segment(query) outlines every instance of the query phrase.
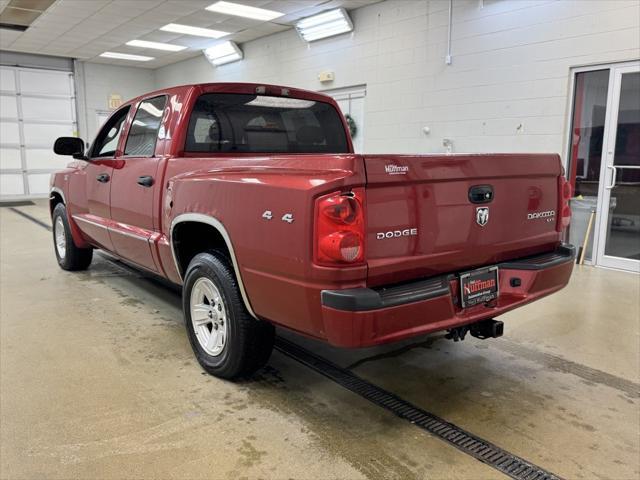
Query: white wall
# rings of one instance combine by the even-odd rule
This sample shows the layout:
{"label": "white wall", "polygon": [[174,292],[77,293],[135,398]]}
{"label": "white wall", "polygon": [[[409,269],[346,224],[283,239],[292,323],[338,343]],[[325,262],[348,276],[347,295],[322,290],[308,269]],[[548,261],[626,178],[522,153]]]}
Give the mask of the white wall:
{"label": "white wall", "polygon": [[155,86],[155,75],[153,70],[148,69],[81,62],[76,62],[76,84],[78,101],[79,127],[81,137],[90,142],[97,132],[97,112],[109,110],[109,98],[111,94],[119,94],[125,102],[130,99],[153,90]]}
{"label": "white wall", "polygon": [[[455,151],[500,151],[563,152],[567,118],[570,66],[636,59],[640,54],[640,7],[638,1],[603,0],[599,1],[484,0],[484,8],[480,0],[454,0],[452,43],[453,65],[444,65],[447,41],[448,0],[388,0],[352,12],[355,33],[306,45],[294,31],[287,31],[244,44],[245,61],[214,68],[200,56],[155,71],[156,87],[198,82],[239,81],[281,84],[316,90],[366,84],[365,151],[418,153],[443,151],[442,138],[453,138]],[[329,86],[319,84],[317,74],[323,70],[335,71],[336,80]],[[421,131],[424,125],[432,129],[428,136]]]}

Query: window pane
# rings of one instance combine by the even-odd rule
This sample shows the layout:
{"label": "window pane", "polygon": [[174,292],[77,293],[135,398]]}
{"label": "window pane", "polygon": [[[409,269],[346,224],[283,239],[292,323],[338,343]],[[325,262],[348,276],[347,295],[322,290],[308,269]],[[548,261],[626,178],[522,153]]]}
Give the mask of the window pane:
{"label": "window pane", "polygon": [[185,150],[189,152],[289,153],[348,153],[347,139],[340,115],[331,104],[292,98],[235,94],[205,94],[198,99],[190,120]]}
{"label": "window pane", "polygon": [[[591,211],[596,209],[599,184],[609,77],[609,69],[577,73],[575,80],[575,94],[574,98],[571,135],[571,145],[569,165],[569,181],[575,181],[575,197],[582,196],[571,200],[572,216],[569,237],[569,241],[575,245],[582,245],[587,228]],[[596,229],[592,228],[585,256],[588,260],[592,258],[593,236]]]}
{"label": "window pane", "polygon": [[584,72],[576,74],[575,93],[572,129],[571,162],[572,172],[575,172],[576,185],[576,195],[590,195],[597,196],[601,161],[609,75],[609,69],[596,71]]}
{"label": "window pane", "polygon": [[611,190],[610,203],[610,211],[608,219],[605,255],[640,260],[640,168],[624,168],[628,167],[640,167],[640,72],[622,73],[619,107],[617,119],[614,164],[617,168],[615,187]]}
{"label": "window pane", "polygon": [[122,127],[129,111],[129,105],[113,115],[100,131],[94,142],[94,145],[92,149],[92,157],[114,157],[122,131]]}
{"label": "window pane", "polygon": [[[616,141],[614,161],[614,165],[640,166],[640,73],[628,73],[622,75],[619,108],[617,122]],[[622,181],[636,182],[640,181],[640,171],[628,169],[622,175]]]}
{"label": "window pane", "polygon": [[157,137],[161,122],[166,101],[166,96],[161,96],[141,102],[130,129],[127,140],[125,150],[125,155],[134,156],[143,156],[148,157],[154,155]]}

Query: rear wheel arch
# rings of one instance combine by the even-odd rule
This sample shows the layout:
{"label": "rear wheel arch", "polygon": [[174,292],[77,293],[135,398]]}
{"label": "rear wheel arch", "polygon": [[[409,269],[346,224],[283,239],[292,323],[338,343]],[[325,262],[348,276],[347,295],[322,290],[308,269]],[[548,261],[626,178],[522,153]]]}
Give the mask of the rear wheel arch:
{"label": "rear wheel arch", "polygon": [[189,264],[194,257],[200,253],[214,250],[222,253],[228,257],[233,268],[244,304],[248,311],[253,317],[257,319],[246,292],[232,242],[228,232],[222,223],[214,217],[208,215],[195,213],[186,213],[177,216],[171,223],[170,238],[170,245],[176,268],[181,279],[184,279]]}

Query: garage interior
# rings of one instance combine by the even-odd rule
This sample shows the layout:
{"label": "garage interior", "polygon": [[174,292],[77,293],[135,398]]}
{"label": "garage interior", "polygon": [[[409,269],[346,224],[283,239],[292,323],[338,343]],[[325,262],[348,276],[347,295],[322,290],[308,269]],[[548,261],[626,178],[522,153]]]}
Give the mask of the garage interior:
{"label": "garage interior", "polygon": [[[640,113],[640,3],[636,0],[238,0],[234,3],[279,13],[274,19],[250,18],[222,10],[215,0],[0,0],[0,478],[422,479],[431,478],[640,479]],[[290,86],[326,93],[335,99],[348,119],[356,153],[558,153],[575,191],[568,241],[579,248],[583,263],[575,266],[569,285],[560,292],[499,317],[506,327],[502,338],[453,342],[440,333],[372,348],[345,350],[278,328],[276,348],[267,366],[243,381],[229,382],[205,374],[194,357],[185,332],[179,289],[99,251],[87,272],[69,272],[59,269],[53,251],[49,177],[70,162],[51,150],[57,136],[78,136],[90,142],[113,111],[132,97],[170,86],[203,82],[249,82]],[[345,32],[308,42],[295,28],[300,21],[338,8],[348,20]],[[454,442],[464,434],[480,445],[475,452]],[[493,462],[481,455],[484,448],[497,451]],[[234,59],[219,60],[221,44]],[[186,34],[184,26],[206,29]]]}

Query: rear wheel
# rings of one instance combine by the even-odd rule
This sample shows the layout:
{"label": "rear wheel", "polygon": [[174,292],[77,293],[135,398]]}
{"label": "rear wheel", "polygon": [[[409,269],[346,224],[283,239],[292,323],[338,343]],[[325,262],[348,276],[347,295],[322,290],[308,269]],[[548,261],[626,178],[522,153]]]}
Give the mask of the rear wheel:
{"label": "rear wheel", "polygon": [[55,206],[52,217],[54,248],[58,264],[62,269],[71,271],[84,270],[88,268],[91,263],[93,254],[93,249],[89,248],[79,248],[75,246],[71,234],[65,205],[60,203]]}
{"label": "rear wheel", "polygon": [[235,276],[226,257],[218,252],[209,252],[196,255],[188,267],[183,288],[183,308],[188,336],[197,360],[208,373],[223,378],[230,379],[249,375],[266,364],[272,351],[274,339],[274,328],[271,324],[257,320],[250,315],[243,302]]}

